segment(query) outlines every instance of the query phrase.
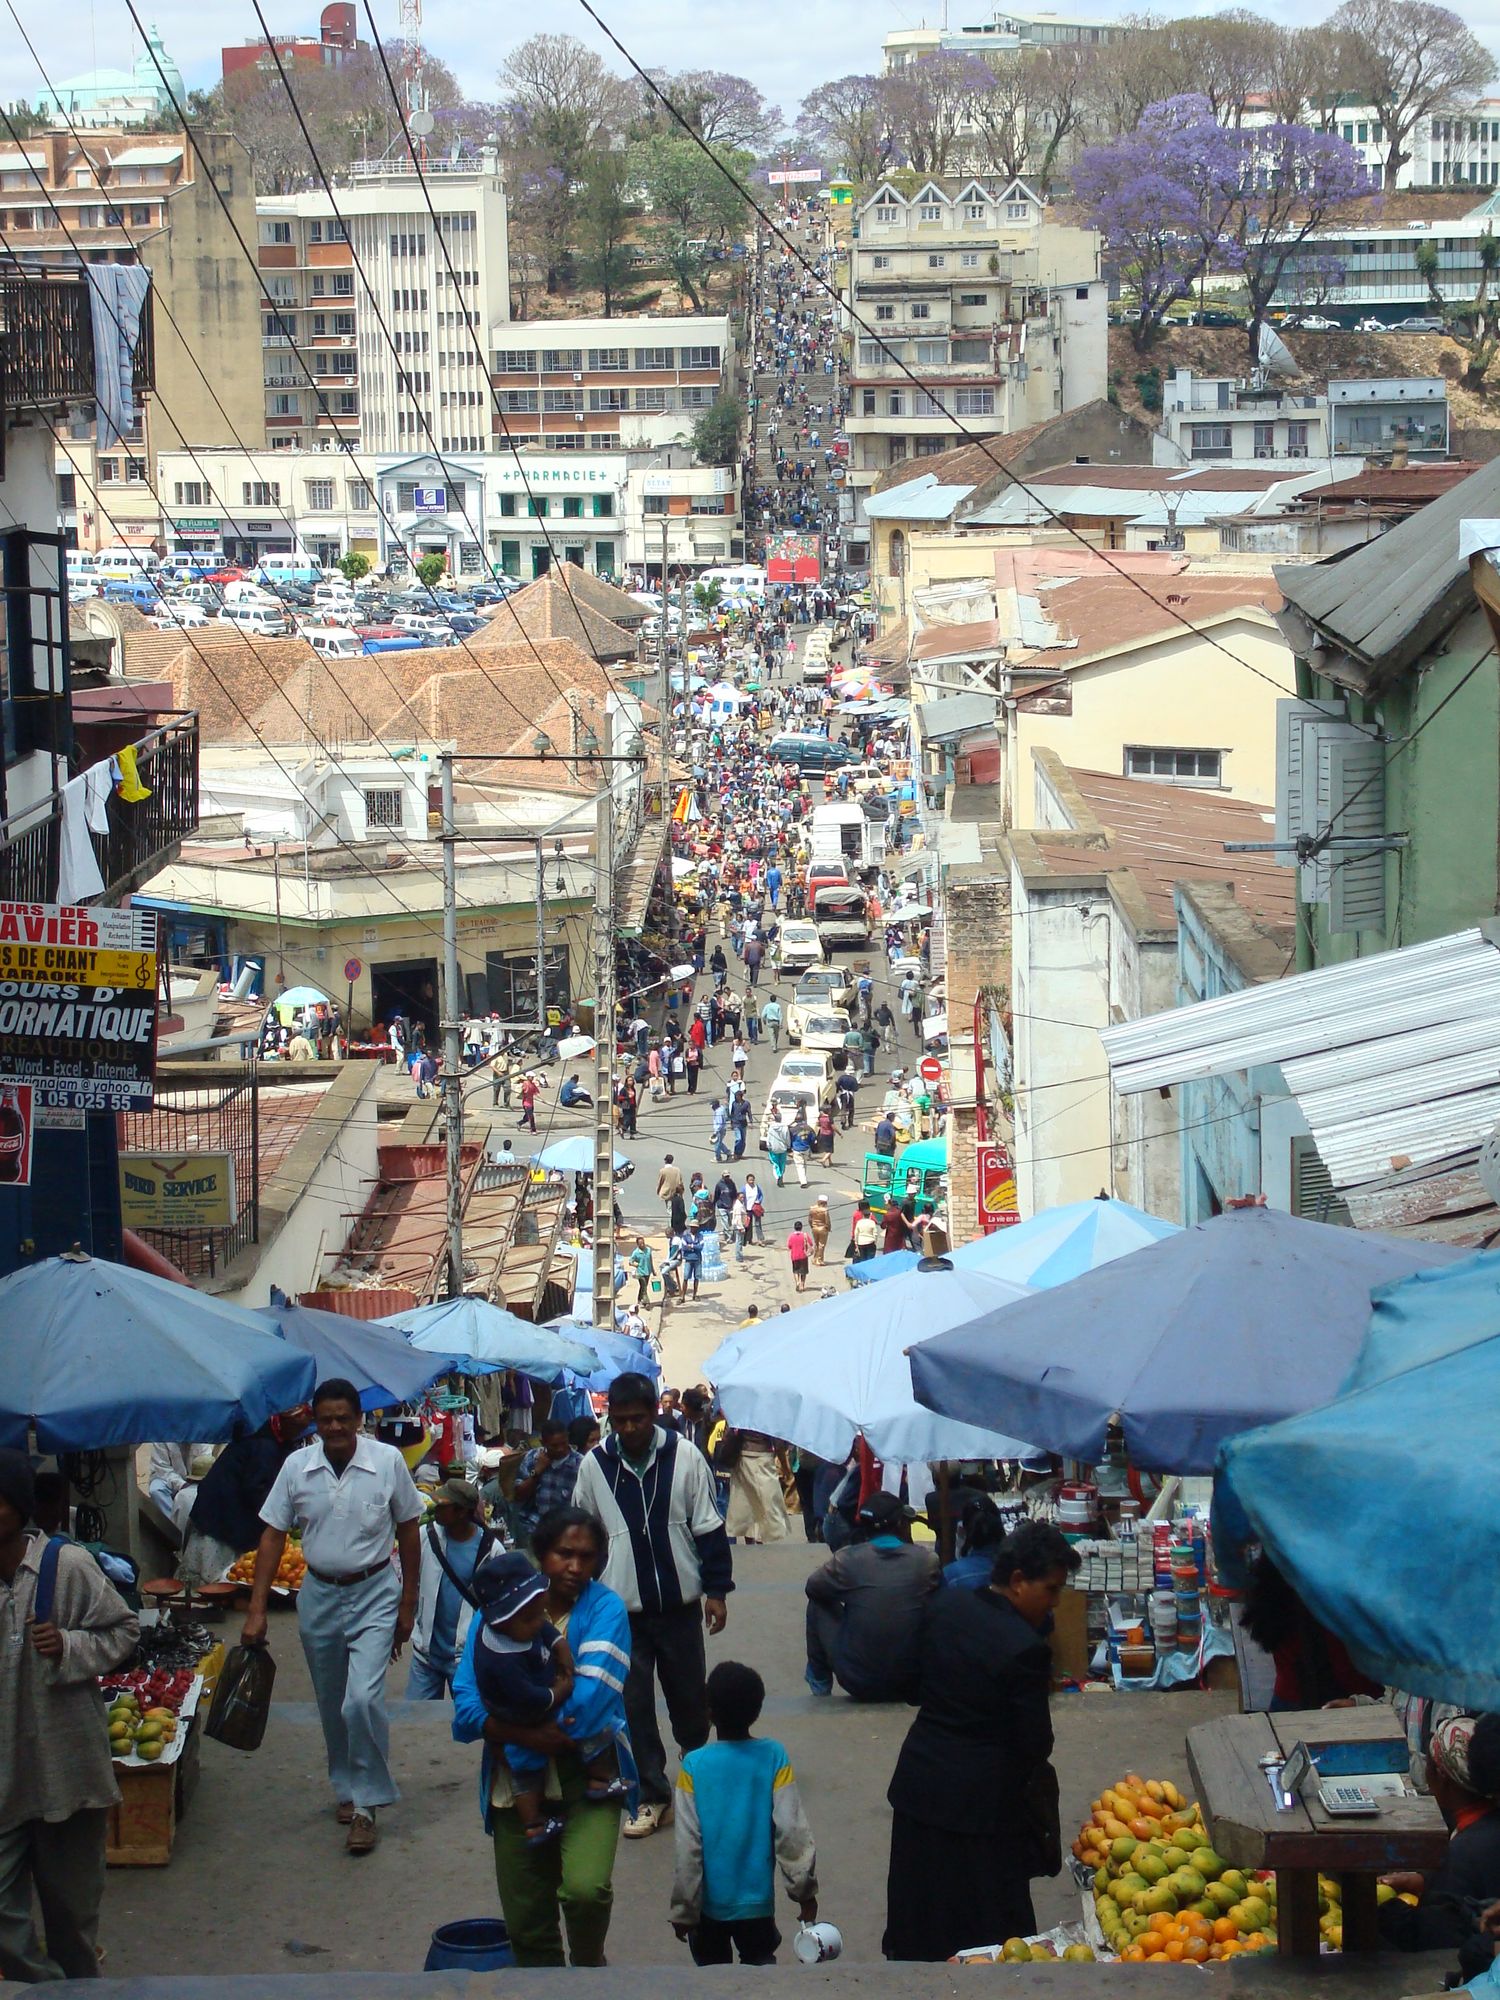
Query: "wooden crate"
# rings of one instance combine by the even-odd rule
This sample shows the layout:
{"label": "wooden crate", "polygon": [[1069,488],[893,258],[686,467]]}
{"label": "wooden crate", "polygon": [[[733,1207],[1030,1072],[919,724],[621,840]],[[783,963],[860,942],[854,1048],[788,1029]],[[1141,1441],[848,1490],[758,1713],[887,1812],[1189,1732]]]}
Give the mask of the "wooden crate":
{"label": "wooden crate", "polygon": [[163,1866],[169,1862],[179,1822],[196,1787],[200,1766],[199,1724],[196,1716],[190,1724],[181,1756],[168,1766],[116,1768],[122,1802],[109,1810],[106,1837],[106,1862],[108,1866],[130,1867]]}

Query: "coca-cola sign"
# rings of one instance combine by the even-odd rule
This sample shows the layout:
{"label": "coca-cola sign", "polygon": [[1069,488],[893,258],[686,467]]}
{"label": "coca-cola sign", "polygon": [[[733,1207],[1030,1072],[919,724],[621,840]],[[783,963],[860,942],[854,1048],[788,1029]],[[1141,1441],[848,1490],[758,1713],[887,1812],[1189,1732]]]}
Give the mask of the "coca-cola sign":
{"label": "coca-cola sign", "polygon": [[24,1186],[30,1184],[33,1128],[33,1091],[29,1084],[17,1082],[13,1079],[0,1077],[0,1186]]}

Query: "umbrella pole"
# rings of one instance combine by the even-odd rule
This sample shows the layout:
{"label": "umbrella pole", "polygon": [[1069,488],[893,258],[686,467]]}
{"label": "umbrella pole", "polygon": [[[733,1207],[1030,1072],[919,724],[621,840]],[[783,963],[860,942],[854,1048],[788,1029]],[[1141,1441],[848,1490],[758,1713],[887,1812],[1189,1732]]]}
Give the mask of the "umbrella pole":
{"label": "umbrella pole", "polygon": [[938,1528],[937,1535],[940,1559],[944,1565],[955,1559],[955,1531],[951,1504],[950,1469],[947,1463],[943,1462],[936,1467],[938,1502]]}

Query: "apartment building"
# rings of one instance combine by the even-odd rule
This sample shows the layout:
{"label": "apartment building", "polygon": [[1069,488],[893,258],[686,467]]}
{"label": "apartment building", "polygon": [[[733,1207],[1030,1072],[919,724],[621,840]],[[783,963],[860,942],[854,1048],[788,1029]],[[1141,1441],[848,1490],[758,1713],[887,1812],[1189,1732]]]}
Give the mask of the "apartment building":
{"label": "apartment building", "polygon": [[245,91],[277,73],[269,51],[273,47],[283,66],[297,79],[298,72],[323,71],[344,66],[359,52],[368,51],[369,45],[358,39],[358,11],[352,0],[332,0],[321,10],[318,34],[276,33],[269,44],[264,36],[247,37],[243,42],[221,47],[221,79],[226,92]]}
{"label": "apartment building", "polygon": [[321,190],[260,198],[256,204],[262,285],[261,324],[266,437],[273,448],[290,449],[312,442],[332,450],[343,437],[369,451],[481,452],[489,447],[491,401],[484,363],[486,332],[509,319],[509,278],[505,192],[497,155],[488,148],[478,160],[428,160],[419,179],[409,159],[359,163],[331,197]]}
{"label": "apartment building", "polygon": [[151,272],[151,309],[159,391],[143,395],[134,431],[113,449],[96,454],[92,413],[74,406],[59,420],[56,462],[63,525],[70,545],[90,548],[152,539],[159,511],[147,477],[154,451],[189,439],[212,444],[264,442],[256,351],[255,280],[218,198],[251,241],[254,219],[250,158],[229,135],[202,132],[202,159],[178,134],[84,128],[46,131],[0,149],[0,220],[10,264],[24,272],[71,273],[90,263],[144,264]]}
{"label": "apartment building", "polygon": [[328,566],[349,552],[365,553],[374,564],[382,559],[376,500],[376,461],[373,455],[305,449],[266,449],[252,452],[235,450],[163,451],[156,461],[156,485],[161,501],[158,526],[163,545],[171,552],[222,550],[231,561],[253,566],[267,554],[301,549]]}
{"label": "apartment building", "polygon": [[495,442],[537,446],[548,451],[640,449],[668,444],[685,435],[731,380],[732,334],[728,316],[646,316],[535,321],[505,321],[490,328],[492,378],[501,414],[494,417]]}
{"label": "apartment building", "polygon": [[1419,249],[1430,244],[1437,254],[1436,284],[1446,299],[1460,301],[1474,298],[1484,277],[1480,246],[1500,223],[1500,188],[1468,213],[1455,218],[1389,222],[1325,231],[1309,236],[1293,251],[1271,304],[1302,311],[1315,299],[1319,311],[1350,325],[1367,314],[1389,323],[1410,315],[1426,315],[1431,309],[1427,280],[1416,263]]}
{"label": "apartment building", "polygon": [[885,74],[893,74],[909,64],[938,53],[972,55],[990,58],[1013,56],[1027,49],[1063,46],[1099,46],[1117,39],[1129,29],[1118,19],[1064,17],[1051,13],[1022,14],[996,11],[987,22],[954,28],[924,25],[893,30],[882,41],[882,67]]}
{"label": "apartment building", "polygon": [[868,539],[862,502],[882,472],[904,460],[943,452],[968,437],[1003,436],[1105,396],[1107,382],[1106,286],[1101,277],[1098,232],[1052,221],[1041,198],[1019,180],[1000,190],[972,179],[928,182],[911,195],[883,181],[858,211],[850,265],[850,457],[844,501],[845,539],[851,558]]}

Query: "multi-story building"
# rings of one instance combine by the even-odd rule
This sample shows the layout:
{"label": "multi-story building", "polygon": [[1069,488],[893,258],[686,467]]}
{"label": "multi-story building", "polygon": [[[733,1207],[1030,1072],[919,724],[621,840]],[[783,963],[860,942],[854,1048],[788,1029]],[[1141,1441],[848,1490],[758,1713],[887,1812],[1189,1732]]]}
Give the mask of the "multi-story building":
{"label": "multi-story building", "polygon": [[1418,265],[1418,250],[1431,245],[1437,256],[1435,283],[1446,300],[1472,300],[1484,276],[1479,247],[1500,221],[1499,190],[1467,214],[1456,218],[1379,223],[1334,229],[1311,235],[1293,251],[1272,302],[1273,306],[1304,310],[1315,299],[1319,311],[1348,325],[1367,315],[1389,322],[1431,311],[1428,281]]}
{"label": "multi-story building", "polygon": [[1100,276],[1100,237],[1093,230],[1052,222],[1041,199],[1020,181],[1000,190],[980,183],[932,180],[910,195],[883,181],[859,209],[850,265],[851,342],[848,486],[845,493],[846,541],[856,549],[867,539],[862,502],[880,473],[895,463],[947,450],[964,438],[1005,435],[1104,396],[1107,384],[1106,286]]}
{"label": "multi-story building", "polygon": [[892,30],[882,41],[882,67],[885,74],[894,74],[907,65],[939,52],[995,58],[1013,56],[1027,49],[1060,46],[1098,46],[1116,39],[1129,30],[1121,20],[1070,18],[1050,13],[1024,14],[997,10],[987,22],[955,28],[927,25]]}
{"label": "multi-story building", "polygon": [[429,160],[419,178],[409,159],[359,164],[332,196],[321,190],[262,197],[257,201],[266,435],[273,448],[295,448],[311,437],[333,448],[341,436],[372,452],[487,450],[491,431],[491,400],[484,359],[486,333],[509,318],[506,200],[497,154],[487,149],[479,160]]}
{"label": "multi-story building", "polygon": [[249,156],[235,138],[203,130],[188,147],[178,132],[156,134],[77,128],[47,131],[0,150],[0,226],[15,265],[35,271],[74,271],[86,263],[144,264],[150,271],[159,393],[142,396],[135,429],[117,446],[96,454],[92,413],[74,409],[59,426],[57,460],[63,525],[71,544],[88,548],[153,540],[160,516],[148,472],[155,451],[182,443],[228,444],[237,437],[253,446],[264,441],[256,352],[255,280],[218,198],[249,241],[255,228]]}
{"label": "multi-story building", "polygon": [[495,442],[537,445],[549,451],[631,449],[667,444],[682,436],[723,391],[729,380],[733,356],[730,321],[723,316],[646,316],[534,321],[506,321],[490,328],[491,365],[500,414],[493,416]]}
{"label": "multi-story building", "polygon": [[1162,422],[1158,437],[1168,459],[1230,461],[1386,457],[1399,449],[1409,458],[1443,459],[1448,450],[1447,384],[1440,378],[1348,379],[1329,381],[1326,393],[1272,384],[1258,387],[1239,379],[1195,377],[1189,369],[1178,369],[1164,385]]}
{"label": "multi-story building", "polygon": [[178,449],[159,454],[154,470],[160,502],[159,532],[164,546],[171,551],[222,550],[233,561],[252,566],[269,553],[302,549],[324,564],[336,563],[345,553],[360,552],[377,563],[381,558],[375,495],[376,461],[373,455],[307,450]]}
{"label": "multi-story building", "polygon": [[173,98],[181,105],[185,92],[181,74],[154,26],[146,33],[145,46],[130,71],[99,67],[49,86],[36,100],[37,115],[51,122],[82,127],[152,126],[173,116]]}
{"label": "multi-story building", "polygon": [[266,77],[275,79],[278,74],[270,53],[271,46],[295,81],[296,73],[342,67],[356,51],[369,48],[357,38],[357,7],[349,0],[333,0],[321,10],[318,35],[275,34],[269,45],[264,37],[249,37],[242,43],[221,48],[221,74],[225,92],[243,91]]}

